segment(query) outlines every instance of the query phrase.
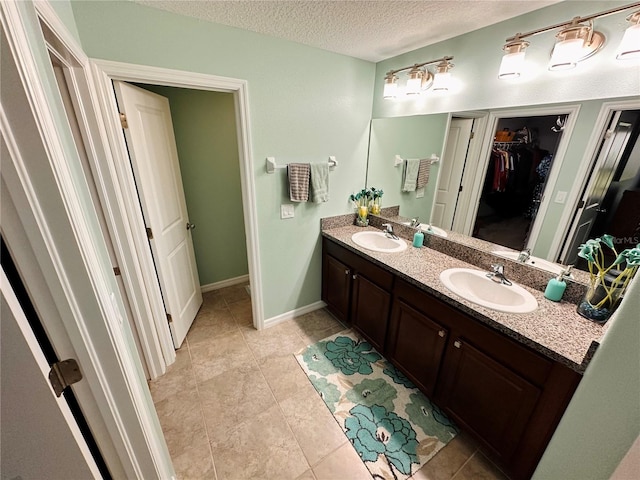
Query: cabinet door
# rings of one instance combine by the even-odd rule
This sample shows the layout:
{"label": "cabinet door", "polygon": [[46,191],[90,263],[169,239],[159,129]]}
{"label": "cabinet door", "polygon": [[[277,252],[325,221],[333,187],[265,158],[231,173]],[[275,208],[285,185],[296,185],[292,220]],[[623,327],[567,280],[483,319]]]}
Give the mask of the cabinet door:
{"label": "cabinet door", "polygon": [[504,366],[491,358],[462,339],[456,339],[448,348],[443,368],[444,385],[440,393],[441,402],[445,408],[459,424],[472,431],[506,462],[513,454],[540,395],[540,390]]}
{"label": "cabinet door", "polygon": [[391,296],[388,292],[382,289],[361,275],[357,274],[354,277],[351,317],[352,323],[379,352],[383,352],[390,308]]}
{"label": "cabinet door", "polygon": [[347,323],[349,322],[349,306],[352,270],[346,265],[328,254],[323,256],[323,300],[327,303],[329,310],[341,320]]}
{"label": "cabinet door", "polygon": [[424,392],[428,395],[432,394],[437,377],[448,334],[446,329],[425,315],[419,312],[400,300],[396,300],[393,306],[387,342],[387,358],[393,362]]}

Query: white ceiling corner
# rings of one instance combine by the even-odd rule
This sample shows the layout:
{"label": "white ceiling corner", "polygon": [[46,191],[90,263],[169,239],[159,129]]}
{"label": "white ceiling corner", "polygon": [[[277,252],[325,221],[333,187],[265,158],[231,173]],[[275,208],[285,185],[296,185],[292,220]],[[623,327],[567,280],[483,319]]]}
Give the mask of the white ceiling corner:
{"label": "white ceiling corner", "polygon": [[211,22],[247,30],[292,41],[369,61],[376,62],[457,36],[558,2],[563,0],[366,0],[196,0],[132,0],[136,3]]}

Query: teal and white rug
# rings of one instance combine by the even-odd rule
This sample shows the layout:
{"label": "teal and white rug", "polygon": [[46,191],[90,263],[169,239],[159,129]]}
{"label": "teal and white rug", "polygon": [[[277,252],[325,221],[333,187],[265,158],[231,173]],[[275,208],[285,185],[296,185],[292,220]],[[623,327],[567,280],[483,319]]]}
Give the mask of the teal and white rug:
{"label": "teal and white rug", "polygon": [[368,343],[349,330],[332,336],[306,348],[296,354],[297,360],[375,479],[393,480],[406,479],[416,472],[454,437],[460,431],[448,417],[413,385],[405,376],[386,360]]}

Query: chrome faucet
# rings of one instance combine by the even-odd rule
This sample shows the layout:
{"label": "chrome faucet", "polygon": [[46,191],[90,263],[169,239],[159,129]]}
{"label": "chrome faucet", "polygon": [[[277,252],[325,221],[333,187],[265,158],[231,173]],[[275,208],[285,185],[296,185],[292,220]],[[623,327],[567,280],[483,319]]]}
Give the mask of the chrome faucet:
{"label": "chrome faucet", "polygon": [[410,226],[414,228],[420,227],[418,226],[420,225],[419,218],[417,217],[414,218],[413,217],[410,223]]}
{"label": "chrome faucet", "polygon": [[507,279],[504,274],[504,264],[491,264],[492,272],[486,274],[486,276],[496,283],[500,283],[508,286],[512,286],[512,282]]}
{"label": "chrome faucet", "polygon": [[519,254],[517,258],[517,262],[524,263],[529,259],[531,255],[531,250],[528,248],[524,248]]}
{"label": "chrome faucet", "polygon": [[384,232],[387,237],[390,238],[397,240],[400,238],[394,233],[392,224],[386,223],[381,225],[384,227]]}

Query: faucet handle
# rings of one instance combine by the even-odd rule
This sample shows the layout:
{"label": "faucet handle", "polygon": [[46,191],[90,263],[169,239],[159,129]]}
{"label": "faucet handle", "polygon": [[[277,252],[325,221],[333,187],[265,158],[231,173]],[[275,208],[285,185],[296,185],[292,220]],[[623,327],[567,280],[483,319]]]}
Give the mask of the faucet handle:
{"label": "faucet handle", "polygon": [[495,264],[492,264],[491,267],[494,273],[499,274],[504,274],[504,265],[499,263]]}
{"label": "faucet handle", "polygon": [[381,225],[383,226],[381,227],[385,227],[385,230],[390,233],[393,233],[393,227],[390,223],[386,223]]}

